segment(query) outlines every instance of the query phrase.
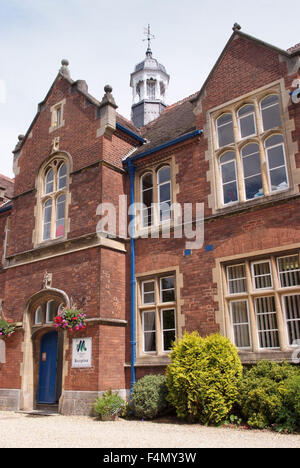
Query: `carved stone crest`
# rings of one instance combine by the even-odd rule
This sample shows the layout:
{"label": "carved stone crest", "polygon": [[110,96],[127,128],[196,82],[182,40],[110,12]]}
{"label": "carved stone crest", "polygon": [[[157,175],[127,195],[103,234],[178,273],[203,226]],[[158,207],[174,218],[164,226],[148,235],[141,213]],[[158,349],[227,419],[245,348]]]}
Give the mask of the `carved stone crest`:
{"label": "carved stone crest", "polygon": [[60,137],[55,137],[52,142],[52,146],[51,153],[55,153],[55,152],[59,151],[59,149]]}
{"label": "carved stone crest", "polygon": [[43,282],[43,289],[48,289],[52,287],[52,273],[48,273],[47,270],[44,275]]}

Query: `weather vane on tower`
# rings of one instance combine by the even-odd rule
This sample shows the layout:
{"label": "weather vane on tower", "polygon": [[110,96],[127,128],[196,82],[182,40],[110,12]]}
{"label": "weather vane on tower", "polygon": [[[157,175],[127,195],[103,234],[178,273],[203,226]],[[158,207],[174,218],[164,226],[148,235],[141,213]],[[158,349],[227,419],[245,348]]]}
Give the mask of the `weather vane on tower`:
{"label": "weather vane on tower", "polygon": [[152,55],[151,44],[151,40],[154,39],[155,39],[155,37],[150,31],[150,25],[149,23],[147,28],[144,28],[144,35],[147,36],[143,41],[148,41],[148,49],[147,47],[146,55]]}

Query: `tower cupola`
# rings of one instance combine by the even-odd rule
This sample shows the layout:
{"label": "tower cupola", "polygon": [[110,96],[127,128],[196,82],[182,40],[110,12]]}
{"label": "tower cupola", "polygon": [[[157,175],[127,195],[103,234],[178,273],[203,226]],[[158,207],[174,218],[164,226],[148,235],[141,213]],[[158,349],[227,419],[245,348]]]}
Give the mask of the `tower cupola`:
{"label": "tower cupola", "polygon": [[131,75],[130,84],[133,94],[132,112],[131,115],[134,125],[139,128],[147,124],[158,117],[165,108],[166,106],[166,93],[170,78],[166,71],[165,67],[161,64],[153,57],[151,47],[151,41],[154,37],[150,32],[150,25],[148,25],[147,34],[148,47],[147,48],[144,60],[136,65],[134,71]]}

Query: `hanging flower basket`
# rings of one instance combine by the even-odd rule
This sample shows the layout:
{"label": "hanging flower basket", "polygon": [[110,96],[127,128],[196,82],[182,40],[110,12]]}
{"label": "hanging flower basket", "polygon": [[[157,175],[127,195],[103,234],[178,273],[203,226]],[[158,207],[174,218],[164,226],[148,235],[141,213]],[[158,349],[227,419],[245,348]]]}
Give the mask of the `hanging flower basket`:
{"label": "hanging flower basket", "polygon": [[12,335],[16,330],[16,324],[11,321],[2,319],[0,317],[0,339],[4,339]]}
{"label": "hanging flower basket", "polygon": [[86,316],[81,309],[62,307],[58,314],[54,319],[55,327],[65,330],[65,329],[69,329],[72,331],[78,331],[86,328],[85,320]]}

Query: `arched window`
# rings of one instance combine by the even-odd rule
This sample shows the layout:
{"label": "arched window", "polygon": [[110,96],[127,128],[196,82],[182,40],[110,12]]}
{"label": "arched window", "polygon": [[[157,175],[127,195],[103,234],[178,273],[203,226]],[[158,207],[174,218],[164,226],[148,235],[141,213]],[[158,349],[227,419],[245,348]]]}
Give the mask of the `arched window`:
{"label": "arched window", "polygon": [[242,107],[238,110],[237,115],[239,126],[240,136],[241,138],[245,138],[252,135],[255,135],[256,133],[255,114],[254,105],[250,104],[247,104]]}
{"label": "arched window", "polygon": [[163,166],[158,170],[157,175],[158,198],[159,214],[159,221],[165,221],[171,219],[171,181],[170,166]]}
{"label": "arched window", "polygon": [[225,113],[227,114],[223,114],[217,119],[216,123],[216,127],[218,139],[218,145],[220,148],[233,143],[234,141],[233,123],[232,116],[230,113]]}
{"label": "arched window", "polygon": [[147,95],[148,99],[155,99],[156,95],[155,91],[156,89],[156,80],[155,80],[151,78],[147,80]]}
{"label": "arched window", "polygon": [[237,177],[236,168],[236,156],[235,152],[232,151],[224,153],[219,159],[220,171],[222,185],[223,197],[223,203],[224,205],[238,201]]}
{"label": "arched window", "polygon": [[262,100],[260,104],[261,109],[261,113],[263,125],[263,130],[266,131],[281,126],[281,119],[279,101],[279,97],[276,95],[269,95]]}
{"label": "arched window", "polygon": [[245,192],[245,197],[247,200],[255,198],[264,195],[262,182],[261,167],[259,148],[258,144],[254,143],[250,143],[243,148],[241,152],[242,159],[243,165],[244,178]]}
{"label": "arched window", "polygon": [[153,206],[152,208],[153,200],[153,173],[145,173],[141,178],[141,200],[143,205],[142,214],[142,226],[145,227],[151,226],[153,223]]}
{"label": "arched window", "polygon": [[283,137],[279,134],[274,135],[266,139],[265,144],[265,149],[267,157],[269,173],[269,177],[270,187],[271,191],[283,190],[288,188],[288,180],[287,175],[285,154]]}
{"label": "arched window", "polygon": [[41,240],[46,241],[65,236],[65,226],[67,202],[68,180],[68,172],[66,162],[57,158],[50,162],[44,171],[43,184],[43,189],[40,198],[42,209],[42,225]]}

